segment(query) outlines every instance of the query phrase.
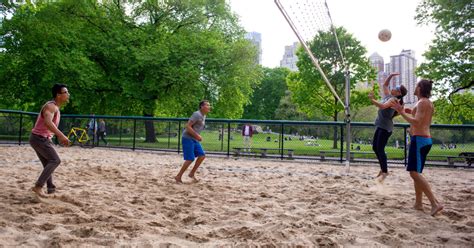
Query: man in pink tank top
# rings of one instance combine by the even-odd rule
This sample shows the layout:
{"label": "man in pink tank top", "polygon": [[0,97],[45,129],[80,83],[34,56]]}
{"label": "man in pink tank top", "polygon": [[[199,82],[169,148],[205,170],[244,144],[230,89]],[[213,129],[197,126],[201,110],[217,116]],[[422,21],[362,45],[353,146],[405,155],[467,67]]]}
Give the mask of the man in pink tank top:
{"label": "man in pink tank top", "polygon": [[59,140],[59,142],[65,146],[69,146],[69,139],[57,128],[60,120],[60,107],[69,101],[69,93],[66,85],[60,84],[55,84],[52,88],[53,99],[44,104],[39,114],[29,140],[31,146],[35,151],[44,168],[37,181],[31,190],[41,197],[46,197],[42,189],[45,184],[47,184],[47,193],[51,194],[55,192],[56,187],[53,183],[53,172],[59,165],[61,161],[56,151],[53,146],[51,139],[53,135],[56,135]]}

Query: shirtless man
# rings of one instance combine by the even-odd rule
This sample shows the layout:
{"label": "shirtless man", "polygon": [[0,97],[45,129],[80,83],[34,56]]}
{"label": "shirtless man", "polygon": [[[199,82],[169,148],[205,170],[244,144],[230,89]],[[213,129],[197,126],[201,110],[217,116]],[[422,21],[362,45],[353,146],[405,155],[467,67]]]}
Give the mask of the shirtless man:
{"label": "shirtless man", "polygon": [[417,96],[418,100],[413,110],[405,111],[402,105],[397,103],[392,107],[407,121],[410,123],[410,129],[411,141],[409,151],[407,170],[414,181],[414,185],[416,198],[414,208],[418,210],[423,210],[422,197],[423,193],[427,196],[431,204],[431,215],[433,216],[443,209],[443,205],[439,203],[434,195],[428,182],[421,173],[423,169],[426,158],[432,146],[432,141],[430,133],[430,127],[434,110],[433,104],[430,100],[433,81],[422,79],[417,84],[414,94]]}

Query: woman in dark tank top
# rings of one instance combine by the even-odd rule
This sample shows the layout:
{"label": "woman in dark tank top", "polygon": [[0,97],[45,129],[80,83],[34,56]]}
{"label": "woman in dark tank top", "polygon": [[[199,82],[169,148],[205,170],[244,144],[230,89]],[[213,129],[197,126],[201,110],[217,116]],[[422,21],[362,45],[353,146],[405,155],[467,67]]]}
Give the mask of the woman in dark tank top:
{"label": "woman in dark tank top", "polygon": [[387,156],[385,152],[385,147],[389,138],[392,134],[393,128],[393,119],[398,113],[392,108],[397,102],[403,105],[403,98],[407,93],[407,89],[402,85],[396,86],[391,89],[389,87],[390,82],[393,77],[399,75],[399,73],[391,73],[386,79],[382,88],[384,96],[381,102],[375,101],[373,92],[369,93],[369,98],[374,105],[378,107],[378,114],[375,122],[376,130],[373,137],[372,148],[379,162],[381,170],[377,176],[378,182],[383,182],[388,174]]}

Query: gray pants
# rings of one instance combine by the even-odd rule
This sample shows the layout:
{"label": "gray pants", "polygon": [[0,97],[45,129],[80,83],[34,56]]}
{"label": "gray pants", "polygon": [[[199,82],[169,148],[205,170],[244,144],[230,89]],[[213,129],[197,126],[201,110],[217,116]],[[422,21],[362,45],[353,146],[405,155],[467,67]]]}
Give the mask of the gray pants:
{"label": "gray pants", "polygon": [[50,139],[35,134],[31,134],[29,142],[31,146],[35,151],[42,164],[44,168],[37,181],[34,186],[43,187],[46,182],[48,191],[52,189],[54,190],[55,186],[53,183],[53,177],[52,175],[54,171],[59,165],[61,162],[59,156],[54,148],[52,143]]}

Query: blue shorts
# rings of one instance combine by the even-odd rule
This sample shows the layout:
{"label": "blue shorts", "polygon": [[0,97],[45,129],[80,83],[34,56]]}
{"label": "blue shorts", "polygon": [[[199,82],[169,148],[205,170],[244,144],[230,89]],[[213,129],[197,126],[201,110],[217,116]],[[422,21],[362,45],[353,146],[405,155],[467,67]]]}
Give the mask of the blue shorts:
{"label": "blue shorts", "polygon": [[408,160],[407,171],[415,171],[419,173],[422,173],[426,158],[432,146],[432,139],[427,137],[417,136],[411,136],[411,140],[410,142]]}
{"label": "blue shorts", "polygon": [[193,161],[194,161],[195,157],[198,157],[205,156],[205,153],[200,143],[194,139],[182,137],[182,143],[184,160]]}

